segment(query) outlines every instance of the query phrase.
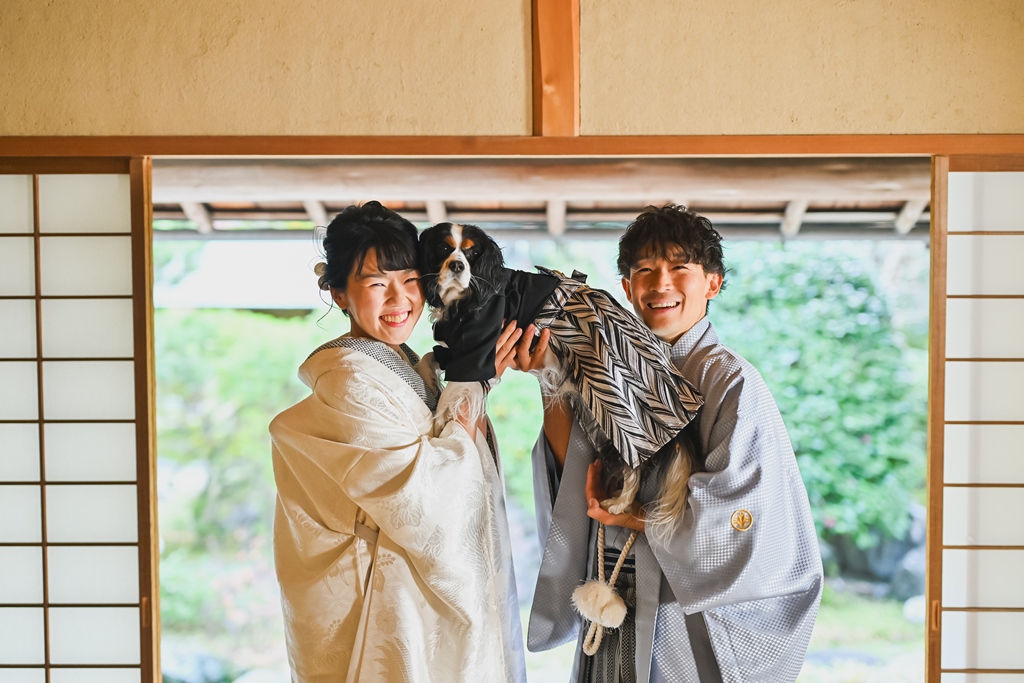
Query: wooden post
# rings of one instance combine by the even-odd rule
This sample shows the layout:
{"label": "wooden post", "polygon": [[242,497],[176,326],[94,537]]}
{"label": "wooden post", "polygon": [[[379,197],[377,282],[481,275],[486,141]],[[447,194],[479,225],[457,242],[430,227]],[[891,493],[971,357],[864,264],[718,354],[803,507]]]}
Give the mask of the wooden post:
{"label": "wooden post", "polygon": [[580,66],[579,0],[533,0],[533,135],[538,136],[576,136],[580,135],[579,96]]}

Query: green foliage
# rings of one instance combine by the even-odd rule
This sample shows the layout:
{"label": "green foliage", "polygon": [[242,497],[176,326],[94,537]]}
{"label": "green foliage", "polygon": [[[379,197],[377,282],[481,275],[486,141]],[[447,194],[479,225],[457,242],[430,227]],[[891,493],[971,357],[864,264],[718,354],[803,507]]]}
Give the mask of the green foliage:
{"label": "green foliage", "polygon": [[907,505],[913,492],[923,487],[925,459],[925,350],[909,346],[904,335],[893,326],[889,299],[879,286],[880,266],[871,243],[767,244],[745,243],[733,248],[727,289],[712,303],[711,314],[721,338],[746,358],[762,373],[778,404],[786,424],[807,486],[816,523],[822,536],[851,535],[862,548],[874,544],[880,535],[901,536],[908,526]]}
{"label": "green foliage", "polygon": [[155,282],[167,285],[174,285],[179,283],[196,268],[203,251],[205,244],[195,241],[156,241],[153,246],[154,278]]}
{"label": "green foliage", "polygon": [[[925,352],[927,259],[925,252],[910,253],[908,245],[857,243],[793,243],[786,245],[739,243],[729,247],[729,286],[711,305],[711,316],[723,340],[759,369],[776,398],[794,444],[820,533],[853,535],[860,545],[869,545],[880,535],[900,535],[905,528],[907,500],[922,491],[924,476]],[[207,310],[160,310],[156,316],[159,449],[162,487],[181,479],[191,463],[199,469],[195,495],[171,492],[161,499],[161,531],[169,548],[229,550],[244,547],[255,537],[270,537],[274,494],[267,426],[273,415],[309,394],[294,373],[312,348],[348,330],[347,320],[337,311],[318,311],[308,317],[283,319],[245,311]],[[499,441],[510,495],[528,510],[532,507],[531,449],[541,426],[539,391],[533,377],[509,371],[488,400]],[[505,249],[510,264],[525,269],[538,262],[570,272],[574,267],[591,275],[590,282],[619,295],[621,291],[614,268],[615,242],[517,243]],[[433,345],[425,315],[409,343],[422,354]],[[171,254],[165,258],[195,258],[187,254]]]}
{"label": "green foliage", "polygon": [[309,393],[296,377],[296,369],[309,352],[322,341],[334,337],[303,319],[281,320],[251,312],[220,310],[159,310],[155,318],[157,373],[158,451],[170,487],[175,481],[175,473],[188,463],[200,463],[201,490],[193,497],[177,496],[167,510],[169,523],[162,526],[163,537],[170,545],[223,550],[244,546],[250,538],[269,534],[275,493],[267,427],[272,416]]}
{"label": "green foliage", "polygon": [[210,563],[189,555],[186,550],[180,549],[165,554],[160,561],[161,624],[164,629],[180,632],[197,632],[212,624],[221,625],[224,620],[224,612],[214,585],[215,570]]}

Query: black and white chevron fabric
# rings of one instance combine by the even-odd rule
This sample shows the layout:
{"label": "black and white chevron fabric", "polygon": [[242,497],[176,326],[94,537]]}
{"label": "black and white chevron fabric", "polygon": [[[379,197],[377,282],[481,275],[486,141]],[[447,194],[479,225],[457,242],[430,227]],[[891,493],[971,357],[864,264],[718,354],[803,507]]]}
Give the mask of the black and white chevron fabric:
{"label": "black and white chevron fabric", "polygon": [[695,416],[704,401],[694,386],[681,375],[668,356],[668,346],[651,332],[635,315],[627,311],[608,293],[552,271],[545,271],[563,278],[534,321],[538,329],[549,328],[551,332],[550,345],[595,422],[587,432],[598,426],[603,434],[594,434],[591,438],[596,448],[602,448],[605,437],[630,467],[635,468],[651,457],[676,436]]}

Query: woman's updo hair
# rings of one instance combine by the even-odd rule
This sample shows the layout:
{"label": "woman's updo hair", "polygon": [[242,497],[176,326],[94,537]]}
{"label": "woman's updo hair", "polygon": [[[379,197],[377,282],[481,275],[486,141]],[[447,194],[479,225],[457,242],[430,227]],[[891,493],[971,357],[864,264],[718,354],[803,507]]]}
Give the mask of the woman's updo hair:
{"label": "woman's updo hair", "polygon": [[361,269],[367,253],[375,249],[378,266],[382,271],[417,269],[416,252],[417,230],[411,222],[376,201],[371,201],[361,205],[350,205],[335,217],[327,227],[323,248],[326,262],[317,264],[315,271],[320,277],[319,281],[321,289],[333,288],[342,292],[346,290],[349,275]]}

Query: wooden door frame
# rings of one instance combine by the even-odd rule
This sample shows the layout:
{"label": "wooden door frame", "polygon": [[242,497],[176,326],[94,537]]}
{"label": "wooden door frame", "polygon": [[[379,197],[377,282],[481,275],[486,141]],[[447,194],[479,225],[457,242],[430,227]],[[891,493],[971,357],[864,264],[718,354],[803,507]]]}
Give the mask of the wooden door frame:
{"label": "wooden door frame", "polygon": [[[398,137],[298,136],[153,136],[0,137],[0,170],[23,168],[38,173],[77,167],[86,172],[121,166],[130,158],[133,200],[141,199],[145,202],[133,210],[133,223],[151,221],[151,156],[440,156],[451,157],[498,156],[566,157],[585,156],[744,156],[767,157],[818,156],[928,156],[932,158],[932,191],[928,419],[928,535],[926,587],[926,682],[939,683],[941,676],[941,598],[945,321],[947,181],[949,171],[1024,171],[1024,135],[816,135],[808,136],[757,136],[489,137],[467,136]],[[143,620],[153,619],[142,668],[159,681],[159,625],[157,568],[154,561],[143,579],[153,600],[143,606]],[[136,344],[152,346],[152,303],[144,310],[135,310],[145,329]],[[155,494],[140,490],[140,509],[145,497],[150,516],[146,537],[156,538]],[[151,407],[155,383],[151,351],[145,356],[147,401]],[[136,284],[151,292],[151,253],[147,252],[147,270],[136,274]],[[154,453],[155,424],[150,424],[147,459]]]}

